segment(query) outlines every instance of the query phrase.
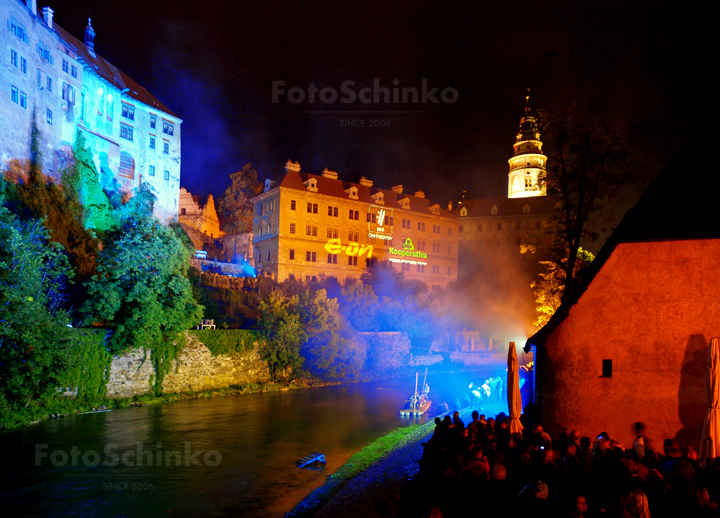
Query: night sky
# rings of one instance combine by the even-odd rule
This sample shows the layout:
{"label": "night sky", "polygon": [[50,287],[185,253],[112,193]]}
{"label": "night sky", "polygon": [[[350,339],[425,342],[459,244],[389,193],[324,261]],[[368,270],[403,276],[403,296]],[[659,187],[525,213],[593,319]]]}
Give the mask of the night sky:
{"label": "night sky", "polygon": [[[229,184],[229,175],[250,161],[263,178],[279,178],[288,158],[300,162],[305,172],[319,173],[326,167],[339,173],[342,180],[357,181],[363,174],[384,189],[402,183],[407,191],[424,190],[430,199],[443,204],[467,189],[469,197],[506,196],[508,163],[528,86],[532,108],[563,111],[574,101],[619,131],[633,159],[655,173],[697,128],[710,107],[709,82],[701,64],[709,65],[709,32],[703,30],[703,13],[688,2],[486,2],[342,2],[162,0],[52,0],[56,22],[82,40],[87,18],[92,17],[97,52],[138,81],[182,119],[182,185],[194,194],[220,196]],[[431,88],[453,88],[459,93],[457,103],[396,104],[290,103],[285,95],[272,103],[272,81],[285,81],[285,88],[332,87],[339,92],[343,81],[354,81],[356,93],[377,79],[383,86],[420,87],[424,78]],[[390,128],[342,128],[348,119],[390,122]],[[336,113],[340,111],[409,111],[421,113]]]}

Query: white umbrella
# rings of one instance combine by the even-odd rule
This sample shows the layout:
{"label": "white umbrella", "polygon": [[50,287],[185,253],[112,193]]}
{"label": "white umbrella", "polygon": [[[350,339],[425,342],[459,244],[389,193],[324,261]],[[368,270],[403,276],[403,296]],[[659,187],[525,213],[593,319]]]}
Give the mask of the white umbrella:
{"label": "white umbrella", "polygon": [[700,446],[699,457],[701,462],[707,465],[713,462],[715,458],[720,457],[720,344],[717,338],[713,338],[708,349],[708,355],[706,375],[706,396],[708,407],[705,418]]}
{"label": "white umbrella", "polygon": [[511,434],[516,433],[521,433],[523,429],[520,419],[522,408],[522,404],[519,383],[519,365],[514,341],[510,342],[508,356],[507,397],[509,414],[510,420],[508,429]]}

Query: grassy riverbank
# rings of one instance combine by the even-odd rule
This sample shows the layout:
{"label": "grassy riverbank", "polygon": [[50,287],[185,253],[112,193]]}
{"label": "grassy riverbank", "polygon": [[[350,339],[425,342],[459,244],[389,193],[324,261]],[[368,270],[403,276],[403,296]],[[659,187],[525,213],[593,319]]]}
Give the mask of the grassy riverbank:
{"label": "grassy riverbank", "polygon": [[373,442],[354,455],[342,466],[336,472],[329,476],[326,483],[314,491],[299,504],[286,516],[294,518],[308,518],[334,497],[354,478],[388,455],[403,448],[427,435],[434,427],[434,422],[427,423],[398,428]]}
{"label": "grassy riverbank", "polygon": [[91,412],[97,410],[118,409],[136,406],[145,406],[170,403],[185,400],[279,391],[308,388],[340,384],[336,382],[327,383],[311,378],[306,378],[287,383],[256,383],[241,385],[235,385],[225,388],[191,392],[162,394],[157,396],[151,392],[146,394],[127,398],[99,398],[93,401],[82,401],[72,397],[67,397],[59,395],[45,402],[42,407],[28,407],[24,412],[0,415],[0,429],[11,429],[38,423],[44,420],[64,417],[70,415]]}

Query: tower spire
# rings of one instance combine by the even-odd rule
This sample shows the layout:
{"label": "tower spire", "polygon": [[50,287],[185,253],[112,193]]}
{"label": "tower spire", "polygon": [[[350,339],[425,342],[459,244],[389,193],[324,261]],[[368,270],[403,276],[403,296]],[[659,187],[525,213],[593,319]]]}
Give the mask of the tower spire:
{"label": "tower spire", "polygon": [[523,116],[520,121],[515,143],[513,157],[509,159],[510,172],[508,182],[508,198],[521,198],[547,195],[544,181],[545,175],[546,157],[542,152],[542,144],[537,119],[532,113],[529,102],[529,94],[530,90],[528,87],[526,97],[526,104]]}

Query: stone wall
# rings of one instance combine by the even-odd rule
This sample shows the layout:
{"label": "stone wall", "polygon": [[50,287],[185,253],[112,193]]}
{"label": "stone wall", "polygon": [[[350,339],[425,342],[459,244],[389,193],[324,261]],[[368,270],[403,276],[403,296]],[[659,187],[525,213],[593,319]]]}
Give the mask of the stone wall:
{"label": "stone wall", "polygon": [[110,398],[117,398],[130,397],[143,394],[150,391],[150,379],[154,374],[154,370],[151,359],[149,350],[146,355],[142,350],[136,349],[122,355],[114,356],[112,360],[110,374],[107,386],[106,396]]}
{"label": "stone wall", "polygon": [[[196,336],[187,335],[188,341],[186,346],[181,352],[177,360],[173,360],[171,367],[163,382],[163,392],[167,393],[197,391],[223,388],[233,385],[240,385],[252,383],[270,382],[269,370],[266,363],[260,359],[256,349],[232,357],[225,355],[213,356],[205,345],[200,342]],[[135,350],[123,355],[113,357],[107,389],[107,397],[130,397],[147,393],[151,390],[150,381],[154,373],[150,352],[145,353],[141,350]]]}
{"label": "stone wall", "polygon": [[170,370],[163,382],[163,391],[167,393],[195,391],[223,388],[233,385],[270,382],[269,370],[266,362],[260,359],[257,349],[233,356],[222,355],[212,356],[209,350],[196,336],[188,334],[188,342],[177,360],[173,360]]}
{"label": "stone wall", "polygon": [[406,334],[399,332],[361,332],[357,334],[357,341],[366,344],[367,350],[367,358],[365,364],[365,370],[378,374],[389,374],[409,364],[411,347],[411,343]]}

